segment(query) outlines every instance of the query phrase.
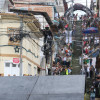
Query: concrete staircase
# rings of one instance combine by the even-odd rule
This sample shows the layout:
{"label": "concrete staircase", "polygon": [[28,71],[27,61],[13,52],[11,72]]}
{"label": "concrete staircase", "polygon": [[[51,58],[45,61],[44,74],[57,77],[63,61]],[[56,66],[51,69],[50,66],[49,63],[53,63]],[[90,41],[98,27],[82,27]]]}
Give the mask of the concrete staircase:
{"label": "concrete staircase", "polygon": [[74,35],[75,36],[73,36],[75,41],[73,43],[73,52],[72,63],[73,71],[72,71],[74,75],[80,74],[81,66],[79,64],[79,57],[81,56],[82,52],[82,41],[81,43],[82,39],[82,35],[81,26],[81,22],[78,22],[77,20],[76,25],[76,31]]}

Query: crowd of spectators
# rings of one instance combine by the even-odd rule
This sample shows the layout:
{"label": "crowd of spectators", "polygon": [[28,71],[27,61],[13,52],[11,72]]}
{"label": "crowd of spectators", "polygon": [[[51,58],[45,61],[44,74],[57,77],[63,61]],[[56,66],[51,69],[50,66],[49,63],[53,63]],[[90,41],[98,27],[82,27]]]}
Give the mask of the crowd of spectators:
{"label": "crowd of spectators", "polygon": [[[90,99],[91,100],[95,100],[95,98],[100,98],[100,76],[98,71],[96,67],[96,62],[92,61],[94,60],[92,55],[90,55],[97,51],[100,47],[99,44],[100,40],[98,36],[94,34],[89,33],[91,34],[90,35],[86,34],[83,34],[83,42],[82,40],[83,44],[83,59],[84,63],[83,61],[84,69],[84,73],[87,79],[89,78],[91,80],[92,84],[91,83],[89,91]],[[93,27],[98,28],[98,22],[97,20],[99,19],[88,16],[84,15],[86,16],[81,16],[82,24],[82,30],[86,29],[90,27]]]}
{"label": "crowd of spectators", "polygon": [[[84,63],[83,61],[84,67],[84,72],[86,76],[86,77],[90,78],[94,78],[94,76],[96,69],[94,65],[93,66],[93,61],[92,57],[90,57],[91,54],[96,51],[96,47],[97,49],[99,45],[99,41],[100,41],[98,36],[93,35],[95,34],[89,34],[91,35],[87,34],[84,34],[83,32],[83,38],[82,43],[83,41],[82,45],[83,43],[82,47],[83,45],[83,56],[82,54],[83,58]],[[80,19],[82,20],[82,30],[83,30],[89,27],[98,27],[98,22],[96,20],[98,19],[85,15],[83,15],[83,17],[82,15]]]}
{"label": "crowd of spectators", "polygon": [[[93,62],[92,55],[90,58],[91,53],[95,52],[95,50],[98,46],[99,44],[94,42],[96,41],[94,39],[96,38],[93,39],[92,37],[88,37],[84,36],[83,41],[83,55],[84,63],[83,61],[84,65],[84,72],[86,75],[86,77],[93,78],[96,70],[95,65],[94,67]],[[97,41],[99,40],[97,39],[96,39]]]}
{"label": "crowd of spectators", "polygon": [[70,44],[66,44],[65,47],[64,47],[60,49],[59,50],[60,53],[58,55],[57,53],[54,61],[53,64],[53,75],[67,75],[72,74],[71,59],[72,61],[72,52],[71,45]]}

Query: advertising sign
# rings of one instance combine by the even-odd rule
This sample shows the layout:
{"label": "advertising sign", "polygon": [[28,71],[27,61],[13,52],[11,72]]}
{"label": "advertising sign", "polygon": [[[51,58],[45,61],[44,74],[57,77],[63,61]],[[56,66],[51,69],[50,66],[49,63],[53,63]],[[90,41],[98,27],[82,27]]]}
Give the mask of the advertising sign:
{"label": "advertising sign", "polygon": [[13,58],[13,63],[15,64],[19,64],[20,60],[19,62],[19,58]]}

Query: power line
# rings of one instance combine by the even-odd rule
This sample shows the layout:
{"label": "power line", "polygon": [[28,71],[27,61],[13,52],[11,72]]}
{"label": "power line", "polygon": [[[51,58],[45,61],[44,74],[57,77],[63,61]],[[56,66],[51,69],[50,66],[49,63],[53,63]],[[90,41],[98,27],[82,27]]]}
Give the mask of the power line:
{"label": "power line", "polygon": [[[31,42],[33,46],[36,48],[37,51],[37,48],[36,48],[35,44],[32,43],[31,40],[28,40],[28,38],[26,38],[28,41]],[[39,46],[37,46],[41,48],[42,46],[41,47]],[[33,42],[36,43],[34,41]],[[36,45],[38,45],[36,44]]]}
{"label": "power line", "polygon": [[[41,47],[30,35],[29,33],[29,36],[35,44],[36,44],[40,47]],[[5,36],[13,35],[13,34],[0,34],[0,36],[6,35]],[[38,37],[37,39],[39,40]],[[14,36],[15,35],[16,35],[15,33]],[[19,34],[17,34],[17,35],[18,35]]]}
{"label": "power line", "polygon": [[38,45],[40,47],[41,47],[31,36],[30,37],[34,43]]}

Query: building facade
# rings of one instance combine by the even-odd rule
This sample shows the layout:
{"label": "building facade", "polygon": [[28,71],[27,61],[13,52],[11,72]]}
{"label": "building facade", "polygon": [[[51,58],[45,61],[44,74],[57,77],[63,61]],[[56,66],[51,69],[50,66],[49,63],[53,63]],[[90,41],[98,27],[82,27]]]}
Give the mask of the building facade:
{"label": "building facade", "polygon": [[[56,2],[54,1],[56,0],[45,0],[47,1],[43,0],[25,0],[27,1],[24,0],[22,3],[22,0],[21,1],[19,0],[13,0],[14,2],[14,9],[24,10],[31,11],[42,12],[46,12],[48,15],[51,21],[52,20],[53,21],[55,17],[56,12],[55,11],[56,7],[55,9],[55,6],[54,6]],[[50,27],[45,17],[41,15],[35,15],[36,19],[37,18],[41,25],[41,29],[44,30],[46,26],[47,27]],[[44,55],[42,51],[40,51],[40,57],[41,61],[40,59],[41,63],[40,61],[41,66],[45,66],[43,67],[47,69],[46,71],[48,71],[48,69],[46,68],[49,63],[49,66],[50,66],[50,61],[52,60],[49,60],[49,62],[46,66],[46,59],[47,59],[45,55]],[[44,44],[44,40],[43,36],[40,40],[39,44],[43,46]],[[49,68],[51,67],[49,67],[47,67]]]}
{"label": "building facade", "polygon": [[9,8],[14,5],[12,4],[11,0],[0,0],[0,12],[6,13],[9,12]]}
{"label": "building facade", "polygon": [[60,16],[64,16],[64,11],[65,13],[64,8],[64,4],[63,0],[54,0],[56,1],[56,5],[55,6],[59,15]]}
{"label": "building facade", "polygon": [[[16,50],[21,48],[20,46],[20,42],[22,38],[22,57],[21,55],[22,61],[22,75],[39,75],[41,70],[46,70],[40,66],[40,52],[41,48],[39,44],[39,38],[42,37],[38,34],[38,36],[36,33],[40,33],[39,28],[40,27],[38,22],[37,19],[36,20],[34,16],[25,16],[13,14],[1,13],[0,16],[0,75],[5,76],[19,76],[20,70],[20,51],[18,52],[16,52]],[[23,38],[18,37],[18,35],[19,37],[22,31],[23,33]],[[37,23],[32,23],[33,19],[35,21],[37,21]],[[21,17],[23,21],[21,23]],[[22,26],[22,30],[20,29]],[[16,37],[17,35],[17,39]]]}

